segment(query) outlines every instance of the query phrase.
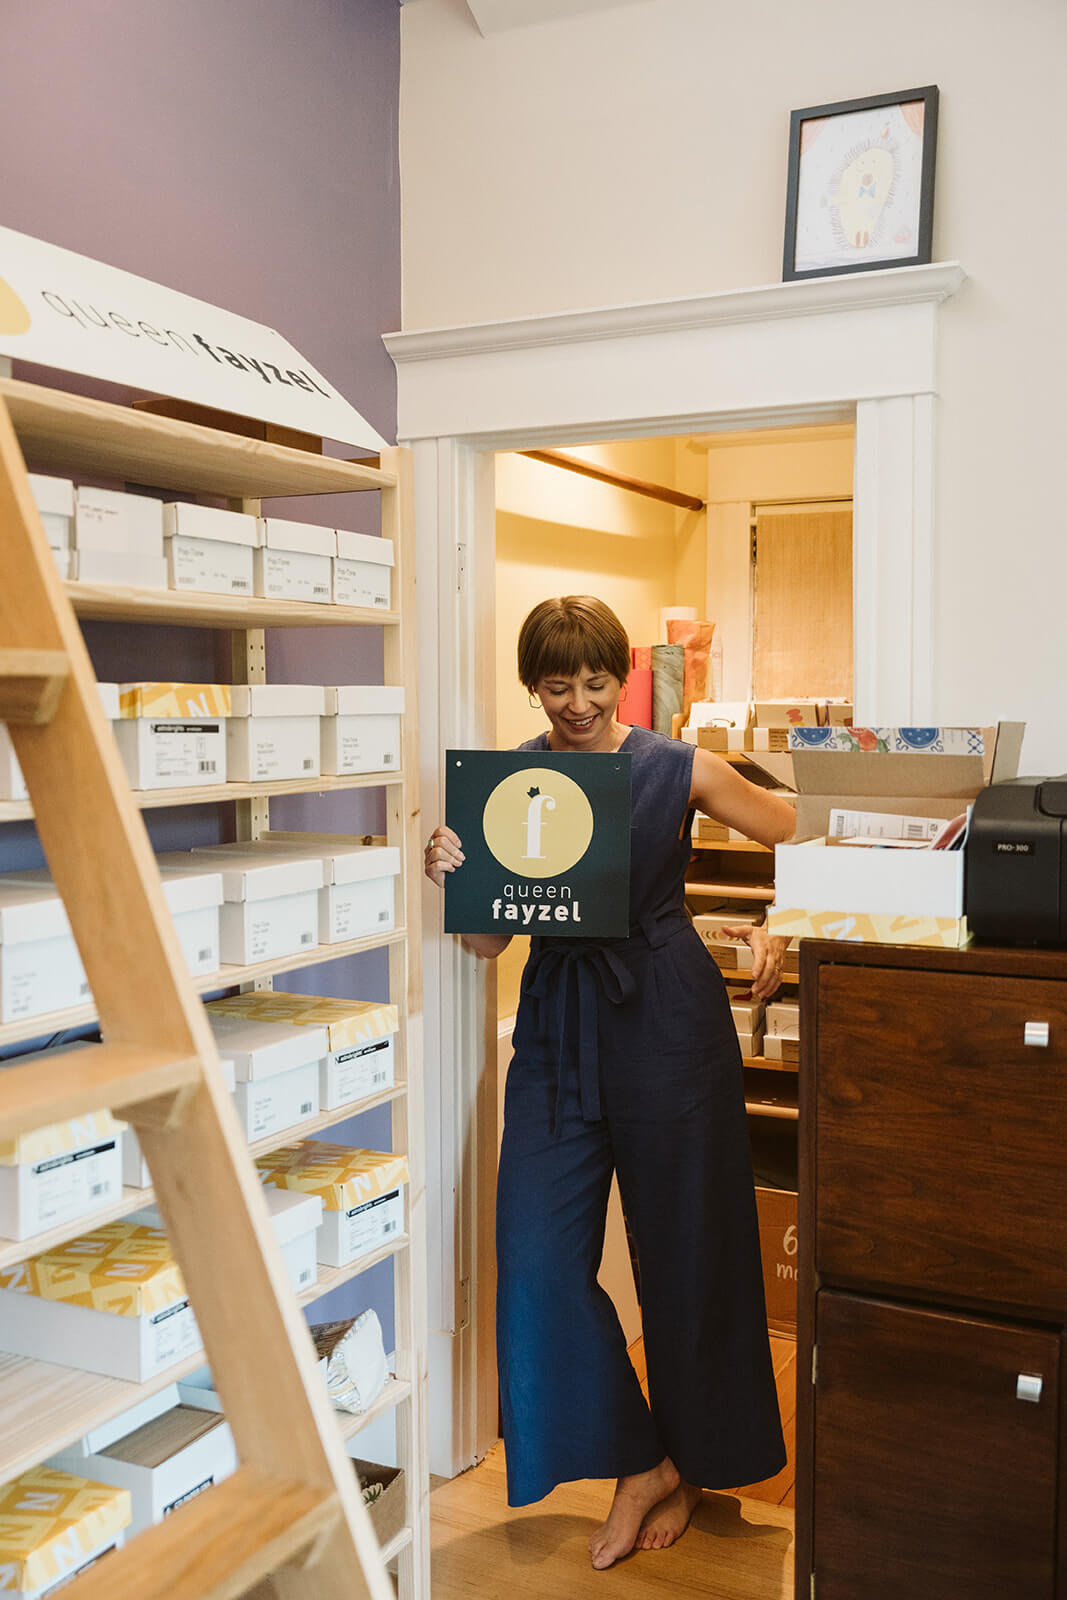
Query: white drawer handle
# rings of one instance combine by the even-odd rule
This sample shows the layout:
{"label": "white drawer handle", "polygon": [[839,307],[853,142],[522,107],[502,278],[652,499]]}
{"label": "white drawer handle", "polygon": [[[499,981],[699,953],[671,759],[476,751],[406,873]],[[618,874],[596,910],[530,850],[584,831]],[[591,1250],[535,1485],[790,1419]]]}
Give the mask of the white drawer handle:
{"label": "white drawer handle", "polygon": [[1041,1375],[1022,1373],[1017,1377],[1017,1399],[1033,1403],[1040,1403],[1043,1387],[1043,1379]]}
{"label": "white drawer handle", "polygon": [[1045,1022],[1027,1022],[1024,1026],[1024,1042],[1025,1046],[1048,1047],[1050,1034],[1049,1024]]}

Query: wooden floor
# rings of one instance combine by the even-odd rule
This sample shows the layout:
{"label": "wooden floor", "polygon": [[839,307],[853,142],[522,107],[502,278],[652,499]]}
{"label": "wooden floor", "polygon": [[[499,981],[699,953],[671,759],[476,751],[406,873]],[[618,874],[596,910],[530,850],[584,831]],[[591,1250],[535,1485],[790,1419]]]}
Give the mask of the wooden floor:
{"label": "wooden floor", "polygon": [[[610,1592],[613,1600],[787,1600],[793,1594],[793,1420],[795,1408],[795,1345],[791,1339],[772,1338],[772,1350],[789,1455],[787,1467],[773,1479],[734,1494],[706,1493],[686,1535],[669,1551],[637,1552],[605,1574],[591,1569],[586,1541],[609,1509],[614,1483],[589,1481],[565,1485],[537,1505],[515,1510],[507,1508],[502,1444],[497,1446],[479,1466],[453,1480],[436,1482],[431,1495],[433,1600],[584,1600]],[[642,1351],[637,1346],[630,1352],[640,1375]]]}

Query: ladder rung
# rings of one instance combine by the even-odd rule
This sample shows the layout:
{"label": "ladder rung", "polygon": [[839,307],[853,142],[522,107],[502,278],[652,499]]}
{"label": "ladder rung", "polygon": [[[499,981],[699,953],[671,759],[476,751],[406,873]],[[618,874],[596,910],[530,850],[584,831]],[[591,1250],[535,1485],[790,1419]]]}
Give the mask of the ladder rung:
{"label": "ladder rung", "polygon": [[197,1057],[176,1060],[164,1051],[121,1043],[104,1043],[58,1056],[45,1067],[39,1062],[9,1066],[0,1073],[0,1138],[5,1138],[105,1108],[117,1111],[151,1100],[156,1100],[197,1084],[203,1070]]}
{"label": "ladder rung", "polygon": [[0,722],[41,725],[52,721],[60,694],[70,674],[70,660],[63,651],[5,648],[0,650]]}
{"label": "ladder rung", "polygon": [[209,1600],[235,1600],[259,1580],[302,1552],[340,1516],[342,1510],[334,1492],[267,1475],[251,1465],[244,1465],[222,1483],[207,1490],[97,1564],[69,1586],[69,1600]]}

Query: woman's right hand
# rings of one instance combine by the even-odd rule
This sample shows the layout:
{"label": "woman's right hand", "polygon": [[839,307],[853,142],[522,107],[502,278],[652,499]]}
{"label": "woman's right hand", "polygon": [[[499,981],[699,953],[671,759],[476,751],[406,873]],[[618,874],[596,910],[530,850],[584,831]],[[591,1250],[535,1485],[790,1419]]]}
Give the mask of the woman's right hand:
{"label": "woman's right hand", "polygon": [[431,835],[424,853],[424,874],[439,888],[443,888],[445,875],[456,870],[465,860],[460,839],[452,829],[442,825],[437,827]]}

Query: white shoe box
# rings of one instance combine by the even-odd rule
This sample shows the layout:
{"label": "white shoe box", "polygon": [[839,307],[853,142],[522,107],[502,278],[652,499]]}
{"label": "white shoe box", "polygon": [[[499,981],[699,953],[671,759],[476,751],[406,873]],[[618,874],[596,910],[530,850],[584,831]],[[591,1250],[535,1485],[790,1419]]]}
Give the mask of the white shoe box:
{"label": "white shoe box", "polygon": [[317,1061],[284,1072],[262,1081],[235,1084],[234,1099],[240,1121],[249,1143],[297,1129],[301,1124],[319,1115],[319,1066]]}
{"label": "white shoe box", "polygon": [[140,1384],[202,1349],[202,1339],[182,1282],[161,1235],[158,1256],[148,1256],[125,1241],[130,1233],[151,1233],[127,1223],[111,1223],[40,1257],[52,1279],[63,1278],[63,1286],[87,1285],[75,1290],[115,1304],[117,1282],[121,1283],[121,1302],[131,1314],[45,1297],[34,1289],[35,1260],[0,1269],[0,1348],[14,1354]]}
{"label": "white shoe box", "polygon": [[0,879],[0,1022],[12,1022],[79,1005],[91,999],[90,988],[62,901],[53,886],[27,884],[13,875]]}
{"label": "white shoe box", "polygon": [[[126,1186],[145,1189],[153,1186],[153,1180],[141,1149],[137,1133],[133,1128],[127,1127],[122,1137],[121,1149],[122,1165],[122,1181]],[[220,1064],[226,1089],[232,1093],[235,1087],[235,1071],[233,1061],[224,1056],[220,1056]]]}
{"label": "white shoe box", "polygon": [[229,777],[235,781],[282,780],[319,776],[321,768],[321,739],[320,726],[326,695],[320,686],[263,684],[232,686],[231,715],[227,725],[227,752]]}
{"label": "white shoe box", "polygon": [[395,1083],[395,1058],[394,1035],[365,1044],[331,1052],[320,1065],[320,1107],[322,1111],[336,1110],[393,1087]]}
{"label": "white shoe box", "polygon": [[318,945],[318,893],[323,881],[322,862],[316,858],[272,854],[270,859],[248,859],[233,846],[209,846],[191,853],[199,865],[208,861],[223,874],[224,903],[222,907],[220,948],[223,963],[241,965],[280,958]]}
{"label": "white shoe box", "polygon": [[76,577],[76,553],[69,549],[63,549],[51,547],[51,552],[56,570],[61,579],[66,581]]}
{"label": "white shoe box", "polygon": [[289,599],[317,603],[331,603],[333,587],[333,561],[336,550],[336,536],[334,531],[307,524],[273,518],[260,519],[258,528],[259,546],[255,551],[254,568],[255,593],[259,597]]}
{"label": "white shoe box", "polygon": [[0,1486],[0,1526],[3,1530],[2,1561],[0,1568],[4,1594],[12,1600],[42,1600],[65,1589],[76,1577],[112,1551],[122,1547],[131,1514],[130,1497],[125,1491],[92,1480],[87,1474],[71,1473],[45,1464],[33,1467]]}
{"label": "white shoe box", "polygon": [[74,493],[74,543],[79,553],[97,553],[151,556],[161,564],[163,556],[163,510],[161,501],[152,497],[81,486]]}
{"label": "white shoe box", "polygon": [[159,790],[169,788],[223,784],[227,778],[226,718],[222,716],[199,717],[183,716],[162,718],[122,718],[114,724],[115,736],[131,788],[138,790]]}
{"label": "white shoe box", "polygon": [[318,1235],[318,1260],[324,1265],[344,1266],[396,1240],[404,1231],[404,1192],[408,1179],[407,1163],[403,1156],[306,1139],[257,1158],[256,1166],[264,1186],[314,1193],[322,1198],[325,1213]]}
{"label": "white shoe box", "polygon": [[337,551],[334,566],[334,601],[338,604],[388,610],[391,605],[392,570],[395,560],[394,545],[389,539],[338,530],[336,535]]}
{"label": "white shoe box", "polygon": [[404,691],[402,687],[384,686],[338,686],[325,689],[325,714],[322,721],[322,773],[334,776],[371,772],[396,772],[401,766],[401,716],[404,710]]}
{"label": "white shoe box", "polygon": [[23,801],[29,797],[23,774],[12,744],[6,725],[0,724],[0,799],[12,801]]}
{"label": "white shoe box", "polygon": [[131,1537],[148,1528],[215,1483],[221,1482],[237,1469],[236,1449],[228,1423],[213,1412],[178,1402],[95,1453],[83,1455],[72,1450],[51,1457],[48,1465],[130,1491],[132,1503]]}
{"label": "white shoe box", "polygon": [[308,835],[306,844],[293,839],[256,841],[240,846],[218,848],[236,850],[259,862],[278,854],[321,863],[323,880],[318,906],[318,943],[336,943],[392,930],[395,925],[395,881],[400,869],[400,849],[390,846],[361,846],[338,847],[335,841]]}
{"label": "white shoe box", "polygon": [[241,1124],[250,1142],[282,1133],[319,1114],[319,1066],[327,1051],[326,1031],[236,1019],[208,1014],[219,1050],[234,1062],[236,1081],[234,1097]]}
{"label": "white shoe box", "polygon": [[404,1233],[404,1186],[351,1208],[339,1210],[325,1210],[318,1238],[319,1259],[322,1264],[339,1267],[347,1265],[392,1242]]}
{"label": "white shoe box", "polygon": [[766,1013],[766,1027],[769,1035],[779,1037],[799,1038],[800,1016],[799,1002],[779,1001],[767,1005]]}
{"label": "white shoe box", "polygon": [[[316,1249],[317,1233],[323,1219],[323,1202],[319,1196],[294,1190],[264,1188],[264,1192],[275,1236],[280,1246],[294,1292],[302,1293],[317,1282],[318,1266]],[[153,1206],[134,1213],[132,1218],[152,1227],[162,1228],[161,1213]]]}
{"label": "white shoe box", "polygon": [[79,550],[72,553],[69,576],[81,582],[100,585],[153,590],[167,588],[167,569],[164,557],[129,551]]}
{"label": "white shoe box", "polygon": [[254,549],[258,542],[257,517],[205,506],[168,502],[163,508],[163,526],[169,585],[172,589],[251,596],[254,591]]}
{"label": "white shoe box", "polygon": [[75,497],[74,483],[68,479],[29,472],[28,478],[32,494],[43,524],[50,547],[58,551],[68,551],[72,546]]}

